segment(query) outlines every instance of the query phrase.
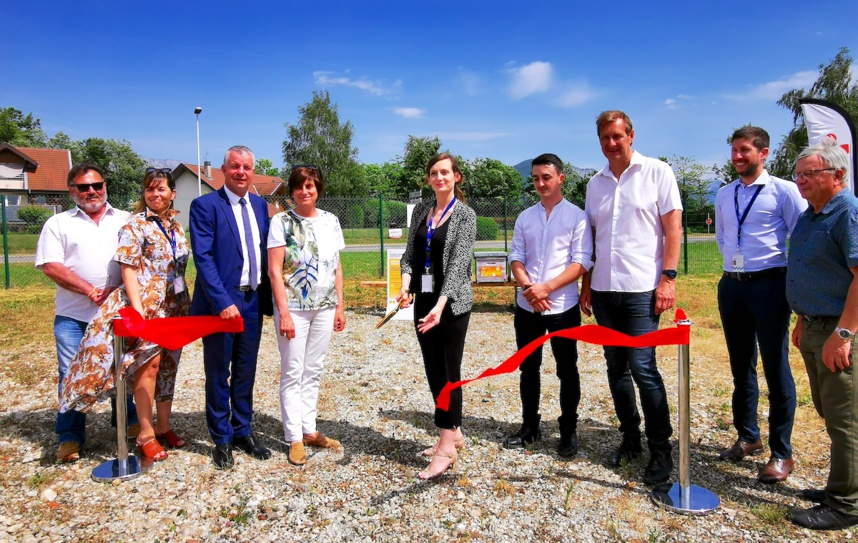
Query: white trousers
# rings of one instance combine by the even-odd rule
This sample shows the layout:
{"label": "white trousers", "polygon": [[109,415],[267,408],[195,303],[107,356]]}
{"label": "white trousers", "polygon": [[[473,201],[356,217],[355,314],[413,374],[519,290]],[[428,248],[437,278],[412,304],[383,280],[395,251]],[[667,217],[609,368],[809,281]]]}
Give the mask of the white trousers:
{"label": "white trousers", "polygon": [[289,340],[279,334],[279,314],[275,306],[274,320],[281,360],[280,394],[281,412],[286,442],[301,441],[304,434],[314,434],[316,429],[317,405],[321,375],[327,350],[333,330],[335,308],[303,311],[289,310],[295,327],[295,337]]}

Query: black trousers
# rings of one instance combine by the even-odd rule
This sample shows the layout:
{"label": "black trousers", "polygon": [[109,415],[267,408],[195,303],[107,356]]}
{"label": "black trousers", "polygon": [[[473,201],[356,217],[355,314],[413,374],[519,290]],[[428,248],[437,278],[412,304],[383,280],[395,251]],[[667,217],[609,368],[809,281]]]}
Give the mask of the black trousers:
{"label": "black trousers", "polygon": [[[578,364],[577,341],[564,338],[555,337],[550,340],[556,364],[557,375],[560,381],[560,403],[561,415],[558,420],[561,428],[576,432],[578,416],[577,411],[581,396]],[[573,308],[558,314],[545,315],[532,312],[516,307],[514,322],[517,345],[519,349],[545,334],[581,325],[580,307],[576,304]],[[520,367],[520,392],[524,425],[534,426],[540,421],[539,410],[541,383],[540,369],[542,361],[542,347],[540,346],[524,360]]]}
{"label": "black trousers", "polygon": [[[449,300],[441,316],[440,323],[425,333],[416,332],[423,357],[425,371],[434,403],[446,383],[461,380],[461,368],[465,339],[469,322],[470,312],[453,316]],[[434,419],[435,425],[442,429],[455,429],[462,425],[462,388],[451,391],[449,411],[435,408]],[[437,297],[431,294],[421,294],[416,297],[414,308],[414,318],[415,332],[420,319],[424,318],[437,302]]]}

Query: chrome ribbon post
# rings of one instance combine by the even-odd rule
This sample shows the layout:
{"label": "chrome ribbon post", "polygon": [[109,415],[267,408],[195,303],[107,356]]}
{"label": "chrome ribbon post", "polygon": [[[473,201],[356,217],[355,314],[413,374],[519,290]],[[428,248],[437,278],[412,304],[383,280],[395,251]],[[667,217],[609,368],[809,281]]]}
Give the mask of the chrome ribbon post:
{"label": "chrome ribbon post", "polygon": [[[690,484],[690,348],[688,343],[678,345],[679,425],[679,483],[667,483],[656,486],[651,493],[652,500],[657,504],[667,509],[681,513],[703,515],[712,511],[720,505],[720,501],[717,495],[707,489]],[[689,326],[693,324],[689,319],[678,321],[677,326]]]}
{"label": "chrome ribbon post", "polygon": [[[128,454],[127,433],[127,405],[126,382],[122,370],[122,356],[124,352],[124,338],[114,333],[114,363],[116,394],[117,444],[117,458],[104,462],[93,469],[91,477],[97,481],[127,480],[137,476],[151,467],[151,462],[140,462],[136,456]],[[114,322],[121,318],[115,317]]]}

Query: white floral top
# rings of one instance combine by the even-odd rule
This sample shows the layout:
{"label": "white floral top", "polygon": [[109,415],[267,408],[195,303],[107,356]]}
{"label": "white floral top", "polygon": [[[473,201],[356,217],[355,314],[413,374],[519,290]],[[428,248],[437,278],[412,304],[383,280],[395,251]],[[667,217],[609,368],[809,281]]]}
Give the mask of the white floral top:
{"label": "white floral top", "polygon": [[339,263],[339,253],[345,246],[342,230],[337,217],[328,211],[318,210],[318,215],[312,218],[302,217],[291,210],[276,215],[272,218],[268,239],[268,248],[284,247],[285,251],[282,275],[287,294],[289,308],[297,310],[313,310],[337,307],[337,297],[335,286],[336,271]]}

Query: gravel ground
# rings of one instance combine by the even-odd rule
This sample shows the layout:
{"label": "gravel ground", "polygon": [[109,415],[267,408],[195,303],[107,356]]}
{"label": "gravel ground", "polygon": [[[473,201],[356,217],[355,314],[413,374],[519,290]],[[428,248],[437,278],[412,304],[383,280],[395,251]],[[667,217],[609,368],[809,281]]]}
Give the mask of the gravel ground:
{"label": "gravel ground", "polygon": [[[543,441],[528,451],[506,451],[498,445],[504,436],[518,428],[519,418],[517,375],[493,378],[466,387],[464,429],[468,442],[453,472],[436,482],[420,482],[415,476],[427,463],[416,455],[434,441],[431,400],[411,325],[395,321],[376,331],[377,313],[349,313],[347,328],[333,339],[319,401],[319,429],[344,443],[343,452],[309,449],[309,461],[303,468],[289,465],[280,420],[278,389],[279,361],[272,323],[266,322],[256,382],[254,430],[274,452],[270,461],[257,461],[238,451],[234,471],[214,471],[210,457],[211,446],[205,424],[201,343],[189,345],[180,367],[173,426],[190,443],[134,480],[109,485],[90,480],[92,468],[115,455],[115,435],[109,427],[109,407],[102,403],[89,418],[87,452],[75,465],[54,464],[55,380],[46,379],[34,387],[23,387],[3,376],[3,403],[0,413],[0,464],[3,472],[0,541],[279,541],[287,538],[314,541],[825,541],[852,539],[852,531],[821,534],[794,528],[783,518],[789,507],[810,507],[798,495],[799,489],[824,484],[825,465],[801,468],[787,483],[770,487],[756,482],[755,473],[764,457],[734,465],[714,461],[716,449],[733,439],[730,432],[718,427],[704,402],[692,407],[692,483],[717,492],[723,503],[715,513],[700,517],[679,515],[654,506],[641,479],[646,458],[625,468],[609,469],[602,462],[619,440],[599,347],[579,345],[582,382],[578,456],[564,462],[553,453],[557,442],[558,388],[549,348],[543,370]],[[510,313],[475,313],[471,318],[463,374],[469,377],[509,356],[515,350]],[[675,347],[658,351],[674,411],[676,394]],[[48,368],[55,353],[49,343],[32,354]],[[705,377],[691,371],[696,386],[705,386]]]}

